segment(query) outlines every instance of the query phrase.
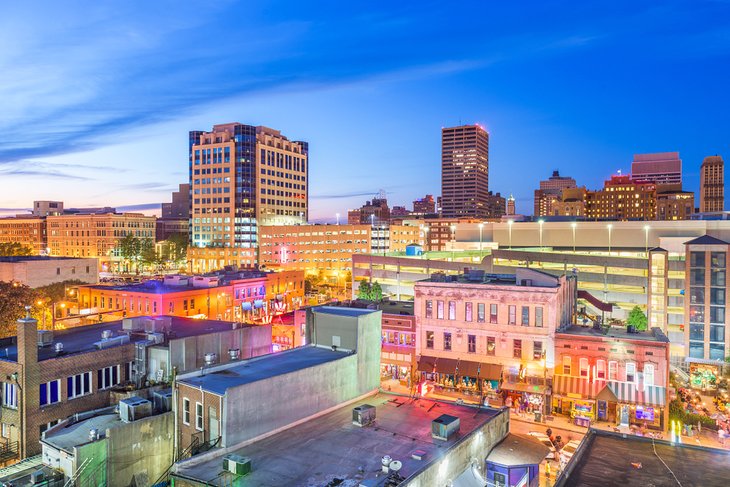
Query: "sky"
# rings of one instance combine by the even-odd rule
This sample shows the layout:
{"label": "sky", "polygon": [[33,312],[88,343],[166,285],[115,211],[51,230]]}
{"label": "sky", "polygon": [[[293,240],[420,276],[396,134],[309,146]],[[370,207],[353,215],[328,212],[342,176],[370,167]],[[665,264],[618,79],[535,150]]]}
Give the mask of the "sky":
{"label": "sky", "polygon": [[217,123],[237,122],[274,127],[290,139],[310,142],[310,220],[331,220],[384,190],[391,205],[410,205],[418,196],[440,194],[440,129],[464,123],[481,123],[490,132],[490,190],[516,196],[518,212],[531,214],[533,191],[554,170],[577,179],[578,183],[594,190],[619,169],[627,174],[634,153],[680,151],[685,189],[698,191],[701,158],[717,154],[730,159],[730,1],[460,2],[317,2],[77,1],[8,2],[0,20],[0,213],[13,215],[31,207],[33,200],[64,200],[66,207],[111,206],[130,211],[154,212],[187,177],[187,131],[211,129]]}

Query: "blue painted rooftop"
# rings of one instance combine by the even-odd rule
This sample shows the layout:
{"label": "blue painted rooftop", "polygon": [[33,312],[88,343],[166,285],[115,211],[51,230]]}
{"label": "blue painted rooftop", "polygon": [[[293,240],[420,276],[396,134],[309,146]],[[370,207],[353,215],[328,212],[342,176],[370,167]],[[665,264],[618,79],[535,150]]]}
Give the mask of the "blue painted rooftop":
{"label": "blue painted rooftop", "polygon": [[220,395],[224,395],[228,389],[309,368],[346,357],[351,353],[309,345],[283,352],[271,354],[235,363],[235,365],[215,368],[202,375],[197,375],[193,377],[181,378],[179,382]]}
{"label": "blue painted rooftop", "polygon": [[344,307],[326,306],[320,306],[312,309],[314,312],[321,313],[343,316],[355,317],[372,313],[378,310],[373,309],[351,308]]}

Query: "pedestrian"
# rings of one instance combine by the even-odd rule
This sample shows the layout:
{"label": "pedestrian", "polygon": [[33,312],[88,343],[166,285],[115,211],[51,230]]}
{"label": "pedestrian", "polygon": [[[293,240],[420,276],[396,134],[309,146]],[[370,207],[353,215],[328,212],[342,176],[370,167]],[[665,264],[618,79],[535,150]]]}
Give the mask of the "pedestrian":
{"label": "pedestrian", "polygon": [[697,425],[697,430],[699,436],[701,433],[701,422],[699,419]]}

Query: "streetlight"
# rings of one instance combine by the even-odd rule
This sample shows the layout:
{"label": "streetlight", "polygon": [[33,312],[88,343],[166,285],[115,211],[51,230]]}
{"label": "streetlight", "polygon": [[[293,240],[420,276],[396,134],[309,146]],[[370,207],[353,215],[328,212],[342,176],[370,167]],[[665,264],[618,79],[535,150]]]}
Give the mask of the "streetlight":
{"label": "streetlight", "polygon": [[482,254],[482,238],[484,223],[480,223],[478,224],[479,232],[479,256],[481,262]]}
{"label": "streetlight", "polygon": [[648,238],[650,227],[649,225],[644,225],[645,237],[645,252],[648,257]]}
{"label": "streetlight", "polygon": [[340,223],[340,213],[336,213],[336,224],[339,225]]}
{"label": "streetlight", "polygon": [[539,242],[540,250],[542,250],[543,246],[543,226],[544,222],[543,218],[538,220],[539,228]]}
{"label": "streetlight", "polygon": [[511,218],[510,220],[508,220],[509,241],[509,248],[511,251],[512,247],[512,226],[514,222]]}
{"label": "streetlight", "polygon": [[613,225],[609,223],[608,225],[607,223],[608,239],[608,251],[609,257],[611,254],[611,237],[612,233],[611,233]]}
{"label": "streetlight", "polygon": [[573,242],[573,251],[575,254],[576,250],[576,232],[577,222],[573,222],[571,223]]}
{"label": "streetlight", "polygon": [[455,237],[456,225],[452,224],[451,226],[450,224],[451,236],[451,240],[452,258],[452,262],[454,261],[455,257],[454,258],[454,253]]}
{"label": "streetlight", "polygon": [[428,251],[428,244],[429,246],[428,237],[429,228],[428,226],[424,226],[423,228],[424,236],[424,241],[425,251]]}

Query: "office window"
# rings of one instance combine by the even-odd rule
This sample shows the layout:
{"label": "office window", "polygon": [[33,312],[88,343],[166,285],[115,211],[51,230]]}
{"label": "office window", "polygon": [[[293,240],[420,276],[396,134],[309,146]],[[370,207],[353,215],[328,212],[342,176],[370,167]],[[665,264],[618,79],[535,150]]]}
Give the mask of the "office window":
{"label": "office window", "polygon": [[498,320],[498,305],[496,304],[490,304],[490,324],[497,324]]}
{"label": "office window", "polygon": [[628,362],[625,364],[626,372],[626,382],[630,382],[632,383],[636,382],[636,364],[632,362]]}
{"label": "office window", "polygon": [[456,320],[456,302],[454,301],[449,301],[448,304],[448,319],[454,321],[452,320]]}
{"label": "office window", "polygon": [[4,382],[3,385],[3,394],[2,403],[4,407],[12,408],[17,410],[17,384],[8,382]]}
{"label": "office window", "polygon": [[529,326],[529,307],[527,306],[522,306],[522,311],[521,322],[522,326]]}
{"label": "office window", "polygon": [[579,371],[580,377],[588,378],[589,374],[589,363],[587,358],[580,358],[579,361]]}
{"label": "office window", "polygon": [[425,302],[425,317],[428,318],[433,318],[433,303],[430,299]]}
{"label": "office window", "polygon": [[522,357],[522,340],[515,339],[514,341],[513,339],[513,358],[517,358],[521,359]]}
{"label": "office window", "polygon": [[563,356],[563,375],[571,375],[571,357],[569,356]]}
{"label": "office window", "polygon": [[541,341],[534,341],[533,344],[533,359],[536,360],[541,360],[543,357],[544,350],[543,349],[543,345]]}
{"label": "office window", "polygon": [[190,423],[190,400],[187,398],[183,398],[183,416],[182,420],[185,425],[189,425]]}
{"label": "office window", "polygon": [[434,347],[434,332],[432,331],[426,331],[426,348],[431,349],[435,348]]}
{"label": "office window", "polygon": [[446,350],[451,350],[451,333],[449,332],[444,332],[443,337],[443,349]]}
{"label": "office window", "polygon": [[477,321],[481,323],[485,322],[485,304],[483,303],[478,303],[477,310],[478,308],[478,314]]}
{"label": "office window", "polygon": [[543,307],[539,306],[535,307],[535,327],[543,327]]}
{"label": "office window", "polygon": [[60,402],[60,391],[61,387],[60,383],[60,379],[49,382],[40,384],[39,389],[39,402],[40,406],[44,406],[54,404]]}
{"label": "office window", "polygon": [[508,323],[510,325],[515,325],[516,323],[516,306],[514,305],[509,305],[508,310],[509,308]]}
{"label": "office window", "polygon": [[444,301],[437,301],[437,319],[444,319]]}
{"label": "office window", "polygon": [[197,429],[201,431],[203,430],[203,406],[200,402],[196,402],[196,429]]}
{"label": "office window", "polygon": [[690,267],[705,267],[705,251],[700,252],[690,252]]}
{"label": "office window", "polygon": [[605,360],[598,359],[596,363],[596,378],[599,379],[606,379],[606,364]]}
{"label": "office window", "polygon": [[476,336],[474,335],[468,335],[468,352],[471,353],[475,353],[476,351]]}
{"label": "office window", "polygon": [[72,399],[78,397],[90,394],[92,392],[91,379],[91,372],[87,372],[67,377],[67,383],[68,399]]}
{"label": "office window", "polygon": [[97,370],[97,380],[99,389],[106,389],[111,387],[120,383],[120,365],[116,365]]}
{"label": "office window", "polygon": [[487,339],[487,355],[490,356],[494,356],[496,351],[496,342],[495,337],[488,336]]}
{"label": "office window", "polygon": [[468,302],[466,303],[465,304],[465,321],[470,322],[474,321],[473,320],[473,303],[469,302]]}
{"label": "office window", "polygon": [[644,367],[644,384],[647,386],[653,386],[654,384],[654,365],[652,364],[645,364]]}

